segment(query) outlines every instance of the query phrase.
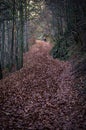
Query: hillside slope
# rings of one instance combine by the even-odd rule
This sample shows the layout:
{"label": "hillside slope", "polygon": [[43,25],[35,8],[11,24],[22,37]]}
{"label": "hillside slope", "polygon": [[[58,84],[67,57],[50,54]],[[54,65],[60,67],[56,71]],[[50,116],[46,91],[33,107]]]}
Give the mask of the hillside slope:
{"label": "hillside slope", "polygon": [[0,130],[85,130],[85,107],[86,109],[85,103],[81,97],[78,92],[74,87],[74,78],[73,74],[71,77],[71,70],[72,68],[70,63],[68,62],[60,61],[56,59],[53,59],[49,54],[49,52],[52,47],[50,44],[42,41],[37,40],[35,45],[31,47],[29,52],[27,52],[24,56],[24,66],[21,70],[16,72],[12,74],[6,78],[0,81]]}

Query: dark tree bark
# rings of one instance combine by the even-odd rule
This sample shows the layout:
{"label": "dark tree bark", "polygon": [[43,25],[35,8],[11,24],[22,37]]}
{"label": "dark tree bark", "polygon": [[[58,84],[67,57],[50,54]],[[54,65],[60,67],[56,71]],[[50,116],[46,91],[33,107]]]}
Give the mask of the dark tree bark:
{"label": "dark tree bark", "polygon": [[4,78],[3,77],[1,65],[0,63],[0,79]]}
{"label": "dark tree bark", "polygon": [[15,25],[15,0],[13,0],[13,18],[12,22],[13,20],[12,31],[12,37],[11,50],[11,58],[10,56],[11,60],[10,67],[10,71],[11,71],[13,64],[13,60],[14,52],[13,54],[14,50],[14,39],[15,31],[14,33]]}
{"label": "dark tree bark", "polygon": [[2,38],[1,51],[1,63],[3,69],[4,67],[4,53],[5,41],[5,22],[3,22],[2,27]]}
{"label": "dark tree bark", "polygon": [[24,25],[23,20],[23,3],[24,2],[20,1],[20,63],[19,67],[22,68],[23,66],[23,43],[24,45],[23,41],[24,43],[23,34],[23,23]]}

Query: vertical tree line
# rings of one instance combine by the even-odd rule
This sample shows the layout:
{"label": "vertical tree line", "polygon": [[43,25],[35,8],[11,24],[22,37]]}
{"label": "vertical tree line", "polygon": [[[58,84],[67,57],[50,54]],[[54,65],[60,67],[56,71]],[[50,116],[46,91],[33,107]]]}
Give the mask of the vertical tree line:
{"label": "vertical tree line", "polygon": [[[28,16],[28,10],[29,0],[16,0],[10,1],[12,0],[4,1],[6,0],[1,0],[0,3],[0,15],[1,13],[0,18],[0,80],[2,77],[2,71],[9,71],[11,72],[19,69],[22,68],[23,64],[23,53],[24,49],[26,52],[28,49],[28,39],[27,30],[28,26],[27,22]],[[24,35],[26,38],[26,40],[24,40]],[[25,44],[26,46],[23,45]]]}
{"label": "vertical tree line", "polygon": [[[52,23],[55,29],[56,26],[56,31],[54,28],[55,35],[56,33],[55,38],[56,39],[55,42],[56,44],[52,50],[51,53],[53,56],[53,57],[62,59],[64,60],[70,58],[75,59],[76,62],[73,62],[75,65],[76,70],[80,73],[80,69],[84,71],[82,73],[84,73],[85,68],[86,70],[86,64],[84,64],[86,60],[86,41],[86,9],[85,4],[86,6],[86,1],[84,0],[53,0],[55,1],[49,0],[45,0],[47,5],[49,6],[52,11],[53,16]],[[82,68],[81,66],[83,66],[83,70]]]}
{"label": "vertical tree line", "polygon": [[[23,52],[24,52],[28,51],[29,47],[28,42],[30,40],[28,40],[31,35],[33,35],[32,26],[31,28],[30,25],[33,26],[33,24],[32,23],[36,21],[40,14],[40,7],[43,2],[42,0],[23,0],[0,0],[0,71],[1,69],[0,74],[2,71],[2,74],[1,75],[5,73],[6,72],[13,72],[22,68],[23,66]],[[36,28],[35,26],[34,24],[34,28]],[[32,32],[28,31],[31,30]],[[30,27],[30,29],[28,28]]]}

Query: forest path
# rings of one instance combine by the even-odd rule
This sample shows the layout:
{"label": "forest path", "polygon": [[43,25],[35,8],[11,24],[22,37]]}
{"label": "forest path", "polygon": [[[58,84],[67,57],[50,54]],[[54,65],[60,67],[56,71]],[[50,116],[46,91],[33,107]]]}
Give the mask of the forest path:
{"label": "forest path", "polygon": [[73,130],[79,129],[79,121],[78,124],[76,122],[78,117],[76,118],[77,113],[78,113],[76,108],[78,93],[74,90],[73,86],[73,82],[74,78],[71,74],[71,64],[68,62],[60,61],[56,59],[53,59],[49,54],[49,52],[52,47],[50,44],[42,41],[37,40],[35,45],[33,45],[30,49],[30,51],[25,54],[24,55],[24,66],[20,71],[16,72],[4,79],[0,81],[0,93],[1,91],[0,98],[0,130],[14,130],[45,130],[72,130],[72,124],[74,124],[76,129]]}

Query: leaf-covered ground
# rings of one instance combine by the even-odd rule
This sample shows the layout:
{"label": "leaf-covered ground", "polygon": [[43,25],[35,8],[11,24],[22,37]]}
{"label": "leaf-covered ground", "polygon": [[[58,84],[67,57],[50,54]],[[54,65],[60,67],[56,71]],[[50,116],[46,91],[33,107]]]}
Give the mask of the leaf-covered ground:
{"label": "leaf-covered ground", "polygon": [[50,44],[40,41],[36,41],[37,43],[31,47],[29,52],[27,52],[24,56],[24,66],[21,70],[14,73],[4,79],[0,81],[0,130],[86,130],[86,106],[85,102],[82,97],[79,93],[77,89],[75,89],[74,84],[75,77],[72,75],[71,77],[71,72],[72,68],[70,63],[68,62],[60,61],[56,59],[53,59],[49,54],[50,49],[52,48]]}

